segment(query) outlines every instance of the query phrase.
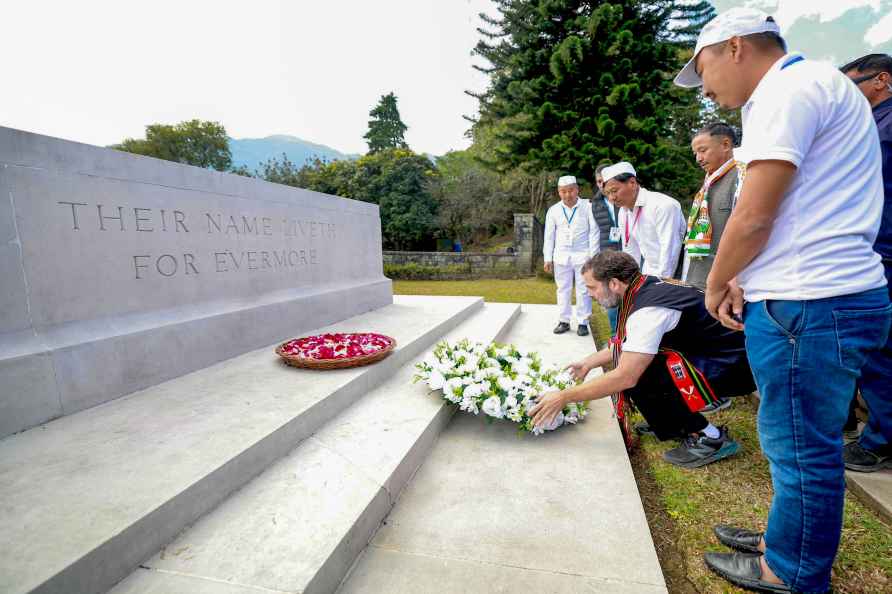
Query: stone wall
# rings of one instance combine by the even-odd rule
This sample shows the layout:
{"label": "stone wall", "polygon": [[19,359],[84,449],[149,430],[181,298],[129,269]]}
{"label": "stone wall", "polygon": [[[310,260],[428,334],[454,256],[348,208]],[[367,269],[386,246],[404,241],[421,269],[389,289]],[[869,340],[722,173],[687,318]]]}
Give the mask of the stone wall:
{"label": "stone wall", "polygon": [[433,277],[444,280],[456,280],[470,278],[514,278],[518,276],[518,256],[513,254],[458,252],[408,252],[384,251],[383,258],[385,269],[390,264],[399,266],[414,265],[427,269],[436,268],[437,272],[420,270],[421,276],[428,278]]}
{"label": "stone wall", "polygon": [[418,268],[409,268],[404,272],[419,275],[419,277],[453,280],[471,278],[515,278],[535,275],[542,260],[542,247],[544,236],[544,226],[531,214],[522,213],[514,215],[514,242],[512,247],[513,253],[433,252],[408,252],[388,251],[383,253],[383,264],[403,267],[413,265]]}
{"label": "stone wall", "polygon": [[379,211],[376,205],[0,127],[0,392],[0,437],[81,410],[310,330],[392,303],[391,282],[383,276]]}

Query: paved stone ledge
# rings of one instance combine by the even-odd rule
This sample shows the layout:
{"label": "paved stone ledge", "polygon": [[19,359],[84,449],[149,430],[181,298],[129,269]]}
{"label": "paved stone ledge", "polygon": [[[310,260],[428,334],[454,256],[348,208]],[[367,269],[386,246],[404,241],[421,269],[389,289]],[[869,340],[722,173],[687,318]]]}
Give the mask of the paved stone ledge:
{"label": "paved stone ledge", "polygon": [[[472,594],[496,592],[578,592],[655,593],[667,591],[628,457],[608,400],[600,400],[584,423],[538,437],[518,436],[512,423],[486,423],[483,418],[457,413],[387,519],[340,588],[340,594],[438,592]],[[526,306],[506,339],[522,348],[538,351],[546,362],[565,363],[592,352],[591,338],[550,334],[558,313],[554,306]]]}
{"label": "paved stone ledge", "polygon": [[15,594],[30,592],[101,592],[120,580],[188,525],[208,511],[405,364],[413,361],[441,336],[484,306],[479,298],[398,297],[393,305],[318,330],[323,331],[376,330],[396,337],[399,347],[392,355],[373,366],[324,372],[294,369],[280,363],[271,346],[7,438],[0,443],[0,592]]}
{"label": "paved stone ledge", "polygon": [[[233,496],[178,537],[113,590],[111,594],[189,593],[187,578],[201,582],[201,592],[227,592],[237,585],[263,591],[313,593],[333,592],[359,553],[363,550],[452,415],[455,408],[430,395],[423,384],[412,384],[415,361],[411,361]],[[445,336],[451,341],[466,337],[486,342],[497,339],[508,328],[519,311],[517,304],[489,304]]]}

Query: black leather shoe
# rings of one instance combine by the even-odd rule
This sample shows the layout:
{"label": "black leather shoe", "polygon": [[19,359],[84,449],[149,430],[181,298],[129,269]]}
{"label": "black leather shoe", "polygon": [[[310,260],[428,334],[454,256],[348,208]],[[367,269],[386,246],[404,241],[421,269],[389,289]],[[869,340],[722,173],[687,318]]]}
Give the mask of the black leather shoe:
{"label": "black leather shoe", "polygon": [[588,327],[585,325],[579,325],[577,331],[577,335],[580,336],[587,336],[589,333]]}
{"label": "black leather shoe", "polygon": [[553,332],[556,334],[562,334],[570,330],[570,324],[566,322],[559,322],[559,324],[554,328]]}
{"label": "black leather shoe", "polygon": [[726,525],[718,525],[714,527],[714,532],[719,541],[725,545],[736,550],[748,553],[762,554],[758,547],[763,534]]}
{"label": "black leather shoe", "polygon": [[708,568],[731,583],[745,589],[759,592],[780,593],[789,593],[793,592],[788,586],[781,584],[775,584],[761,580],[760,555],[741,553],[726,553],[706,552],[703,557]]}

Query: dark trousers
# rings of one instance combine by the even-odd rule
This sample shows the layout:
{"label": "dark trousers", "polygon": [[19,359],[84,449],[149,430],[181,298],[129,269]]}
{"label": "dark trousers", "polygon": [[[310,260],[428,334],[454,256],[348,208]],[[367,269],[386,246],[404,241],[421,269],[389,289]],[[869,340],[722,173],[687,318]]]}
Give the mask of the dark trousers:
{"label": "dark trousers", "polygon": [[[667,369],[664,355],[657,354],[643,374],[634,388],[624,391],[638,409],[659,440],[677,439],[699,432],[707,426],[708,422],[702,414],[691,412],[683,400]],[[731,369],[720,377],[709,382],[718,397],[736,396],[750,393],[756,388],[748,365],[743,361],[739,366]]]}

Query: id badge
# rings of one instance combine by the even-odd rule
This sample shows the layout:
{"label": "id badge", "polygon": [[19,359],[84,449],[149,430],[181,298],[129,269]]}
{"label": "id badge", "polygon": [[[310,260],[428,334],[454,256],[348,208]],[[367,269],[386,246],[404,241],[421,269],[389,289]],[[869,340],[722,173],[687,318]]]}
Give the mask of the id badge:
{"label": "id badge", "polygon": [[620,242],[621,237],[620,228],[618,227],[611,227],[609,233],[609,242]]}
{"label": "id badge", "polygon": [[563,235],[562,236],[563,238],[566,243],[570,243],[572,240],[572,233],[570,229],[567,229],[563,231]]}

